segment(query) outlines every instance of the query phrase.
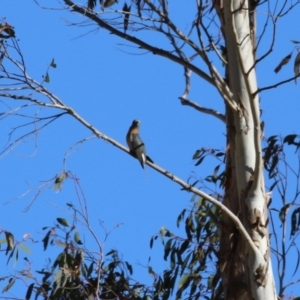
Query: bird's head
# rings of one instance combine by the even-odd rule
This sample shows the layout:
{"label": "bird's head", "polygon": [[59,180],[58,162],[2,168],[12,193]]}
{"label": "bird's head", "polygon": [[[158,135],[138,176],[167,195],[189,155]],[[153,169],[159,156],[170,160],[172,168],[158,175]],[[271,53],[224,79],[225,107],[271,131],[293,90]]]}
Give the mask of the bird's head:
{"label": "bird's head", "polygon": [[132,122],[132,126],[137,126],[137,128],[140,124],[141,123],[140,120],[135,120]]}

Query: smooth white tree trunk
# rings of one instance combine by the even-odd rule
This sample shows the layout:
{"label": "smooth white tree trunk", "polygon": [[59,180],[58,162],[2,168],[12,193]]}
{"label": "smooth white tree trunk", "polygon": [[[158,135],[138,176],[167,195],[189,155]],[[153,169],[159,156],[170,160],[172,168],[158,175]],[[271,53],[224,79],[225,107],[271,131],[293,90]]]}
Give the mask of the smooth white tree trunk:
{"label": "smooth white tree trunk", "polygon": [[[250,235],[258,251],[254,251],[238,235],[235,247],[225,246],[225,249],[232,251],[231,255],[237,255],[230,264],[230,268],[240,268],[236,272],[228,269],[223,276],[224,284],[229,283],[226,289],[228,299],[255,299],[266,300],[277,299],[270,256],[270,249],[268,229],[267,200],[264,187],[260,135],[259,97],[255,93],[257,89],[256,75],[254,65],[255,61],[254,54],[254,48],[255,42],[251,40],[250,24],[247,1],[231,0],[224,2],[224,10],[223,31],[225,35],[228,59],[227,70],[229,85],[233,96],[233,100],[237,105],[238,109],[232,112],[227,109],[227,118],[228,138],[230,157],[228,157],[227,175],[233,182],[227,184],[226,199],[226,204],[235,211]],[[242,278],[241,288],[237,288],[237,294],[232,291],[238,278]],[[223,234],[227,235],[236,234],[225,229]],[[221,264],[226,267],[226,256]],[[229,203],[238,200],[238,204]],[[223,244],[226,238],[226,236],[222,238]],[[233,276],[233,278],[224,278],[227,276]]]}

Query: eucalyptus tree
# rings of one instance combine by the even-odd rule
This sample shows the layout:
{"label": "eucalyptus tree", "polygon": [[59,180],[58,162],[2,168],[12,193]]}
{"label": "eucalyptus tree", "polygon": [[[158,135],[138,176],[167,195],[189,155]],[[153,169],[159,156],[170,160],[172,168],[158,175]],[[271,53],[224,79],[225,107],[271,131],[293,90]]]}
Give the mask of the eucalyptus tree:
{"label": "eucalyptus tree", "polygon": [[[180,185],[186,190],[200,197],[195,209],[186,220],[187,237],[182,243],[166,229],[161,230],[160,235],[169,239],[165,246],[165,256],[176,262],[172,270],[165,272],[164,278],[156,278],[153,289],[143,288],[143,297],[137,292],[136,285],[129,289],[125,280],[119,286],[115,285],[118,275],[107,272],[104,282],[99,273],[87,295],[96,294],[102,287],[100,298],[137,299],[148,297],[167,299],[171,297],[175,281],[179,279],[179,287],[176,293],[176,298],[181,298],[185,290],[190,286],[190,292],[183,297],[191,299],[202,297],[209,299],[277,299],[277,295],[271,258],[271,244],[269,234],[269,205],[272,191],[266,191],[263,168],[267,167],[271,173],[277,166],[273,156],[276,155],[274,138],[268,141],[269,145],[263,152],[262,142],[264,125],[260,117],[260,93],[297,79],[299,74],[300,58],[299,54],[295,57],[294,72],[289,79],[264,87],[258,88],[256,72],[258,64],[271,54],[275,43],[277,24],[279,18],[288,14],[298,3],[297,1],[268,3],[270,1],[241,1],[235,0],[210,2],[199,0],[183,4],[194,7],[195,16],[189,20],[189,28],[184,30],[176,23],[176,18],[172,14],[172,6],[180,5],[174,1],[160,0],[134,0],[121,3],[114,1],[100,1],[90,0],[86,3],[79,3],[68,0],[64,0],[63,8],[71,13],[79,14],[91,23],[138,47],[181,66],[184,71],[185,90],[179,98],[182,105],[186,105],[200,113],[207,114],[223,123],[226,134],[226,153],[217,153],[216,156],[224,156],[224,171],[212,180],[219,180],[223,193],[219,195],[210,195],[195,187],[197,183],[189,184],[149,160],[147,164]],[[94,127],[60,99],[44,88],[43,83],[39,83],[27,75],[23,65],[3,51],[3,55],[9,58],[22,75],[22,79],[14,74],[2,69],[5,78],[17,81],[38,93],[42,93],[48,100],[42,101],[30,96],[19,95],[10,90],[1,92],[0,96],[9,98],[26,100],[33,104],[51,108],[58,108],[64,111],[47,119],[47,124],[68,113],[98,137],[106,140],[129,154],[134,155],[126,148]],[[192,74],[215,88],[224,107],[223,113],[212,107],[204,107],[189,99]],[[199,284],[206,257],[215,254],[216,271],[208,285],[211,291],[208,295]],[[151,31],[155,35],[162,36],[169,42],[168,46],[155,45],[143,31]],[[266,51],[257,57],[259,47],[270,30],[272,35]],[[265,11],[265,19],[259,18],[263,23],[261,32],[257,33],[257,17],[255,12],[259,9]],[[194,158],[200,164],[207,154],[207,150],[201,149],[195,153]],[[292,53],[281,60],[275,69],[276,73],[292,58]],[[297,145],[295,135],[287,138],[284,142]],[[70,175],[64,172],[56,180],[59,184]],[[119,261],[117,254],[111,253],[114,264],[113,271]],[[190,253],[192,239],[199,242]],[[185,211],[178,218],[178,224],[184,219]],[[54,291],[61,287],[56,280]],[[16,42],[13,46],[21,56]],[[281,298],[284,290],[282,286],[279,292]],[[47,72],[45,83],[49,80]],[[150,241],[152,245],[157,236]],[[50,66],[55,67],[54,60]],[[124,267],[130,268],[127,262]],[[63,262],[58,260],[57,265]]]}

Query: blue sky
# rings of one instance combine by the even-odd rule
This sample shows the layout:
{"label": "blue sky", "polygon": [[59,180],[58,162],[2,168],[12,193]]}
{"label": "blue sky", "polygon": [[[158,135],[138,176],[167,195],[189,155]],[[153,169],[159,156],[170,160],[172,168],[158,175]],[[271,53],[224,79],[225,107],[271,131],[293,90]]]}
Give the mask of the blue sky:
{"label": "blue sky", "polygon": [[[214,160],[195,168],[192,158],[195,151],[201,147],[225,149],[225,128],[220,121],[181,105],[178,99],[184,91],[183,68],[160,57],[147,53],[101,29],[90,32],[95,26],[71,26],[71,22],[85,20],[62,10],[43,10],[31,1],[2,0],[1,17],[14,27],[27,65],[27,74],[40,81],[53,57],[58,67],[50,70],[50,83],[46,85],[50,90],[100,131],[125,145],[125,135],[133,119],[141,119],[141,135],[147,146],[149,156],[159,165],[185,180],[192,176],[203,178],[213,172]],[[149,245],[150,238],[163,226],[175,231],[177,217],[183,208],[190,206],[191,194],[181,191],[179,186],[149,168],[144,172],[137,161],[103,140],[95,139],[84,143],[67,158],[67,169],[78,177],[86,198],[92,226],[100,237],[104,238],[104,231],[100,224],[100,219],[108,231],[118,224],[124,224],[112,231],[105,245],[106,252],[113,248],[118,249],[123,258],[133,265],[136,278],[150,283],[151,279],[144,268],[151,256],[151,264],[158,273],[169,265],[162,259],[163,253],[158,241],[151,251]],[[1,228],[13,232],[17,240],[21,240],[24,233],[30,233],[34,240],[41,241],[45,233],[41,227],[53,225],[56,217],[68,217],[65,202],[77,203],[73,180],[67,180],[61,193],[54,193],[49,186],[36,200],[28,212],[22,212],[32,198],[32,193],[7,204],[3,204],[21,195],[30,188],[39,186],[61,171],[64,154],[72,144],[92,134],[70,117],[63,117],[40,132],[36,139],[29,138],[0,159],[2,174]],[[293,82],[261,94],[262,117],[266,124],[266,137],[277,134],[299,133],[300,87]],[[258,86],[263,87],[293,76],[293,60],[276,75],[273,70],[283,57],[292,51],[294,46],[289,40],[300,40],[298,31],[290,28],[299,28],[299,6],[287,17],[279,20],[276,42],[272,54],[258,65]],[[192,88],[189,99],[223,112],[223,103],[217,93],[201,79],[192,74]],[[182,31],[188,28],[188,23],[182,16],[194,16],[194,5],[187,6],[181,4],[175,7],[172,12]],[[32,261],[34,270],[40,269],[52,252],[43,252],[41,244],[27,245],[33,249]],[[9,130],[22,120],[7,117],[2,124],[1,147],[6,143]],[[158,46],[167,42],[147,33],[150,41]],[[1,270],[0,276],[12,271],[11,264]],[[12,292],[19,296],[23,290],[21,285]],[[259,9],[259,21],[265,16],[264,8]],[[15,269],[22,270],[24,262],[20,260]],[[119,8],[123,7],[123,1],[119,1]],[[7,259],[2,254],[0,261]],[[0,281],[0,290],[5,285]],[[266,48],[268,44],[262,44],[262,48]],[[91,240],[87,234],[84,239]],[[54,0],[53,5],[60,6]]]}

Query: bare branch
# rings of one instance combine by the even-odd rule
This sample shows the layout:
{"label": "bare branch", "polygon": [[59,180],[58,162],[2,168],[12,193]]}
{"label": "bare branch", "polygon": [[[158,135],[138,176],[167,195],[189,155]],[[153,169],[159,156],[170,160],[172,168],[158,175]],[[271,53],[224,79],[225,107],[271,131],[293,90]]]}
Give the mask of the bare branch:
{"label": "bare branch", "polygon": [[215,110],[208,108],[203,107],[194,102],[191,101],[183,97],[179,97],[180,100],[182,105],[186,105],[192,107],[198,111],[203,113],[211,115],[217,118],[223,122],[224,123],[226,123],[225,116],[219,112]]}
{"label": "bare branch", "polygon": [[[55,109],[63,110],[63,112],[52,116],[42,117],[34,117],[33,121],[21,126],[35,125],[34,130],[23,135],[14,142],[15,143],[34,133],[48,125],[58,118],[66,114],[70,115],[77,121],[92,132],[95,136],[104,140],[130,155],[131,155],[129,149],[103,133],[90,124],[90,123],[80,116],[75,110],[63,103],[63,101],[53,94],[40,83],[30,78],[25,71],[25,62],[19,63],[15,60],[12,59],[7,55],[11,62],[18,68],[21,73],[21,75],[11,77],[7,72],[6,76],[9,81],[10,79],[12,83],[16,82],[20,82],[24,85],[22,87],[33,91],[38,94],[48,98],[52,102],[50,104],[37,99],[32,96],[22,96],[11,93],[1,93],[4,97],[9,98],[15,101],[27,101],[33,105],[41,107],[48,107]],[[202,191],[194,187],[168,171],[153,163],[147,161],[147,164],[152,168],[183,187],[183,190],[191,192],[202,197],[212,203],[231,219],[243,237],[249,249],[257,255],[261,255],[251,238],[242,224],[238,217],[217,199],[214,198]],[[201,108],[198,105],[198,109],[215,116],[224,121],[224,116],[212,110]],[[45,121],[46,123],[39,127],[34,124]],[[91,138],[87,138],[77,143],[81,143]],[[192,104],[185,99],[185,104],[189,103],[190,107]],[[69,152],[69,151],[65,154],[64,163],[65,165],[65,159]],[[19,87],[15,92],[20,92]],[[70,151],[74,148],[71,146]],[[37,194],[34,200],[39,195]],[[10,144],[6,150],[11,146]],[[194,106],[196,109],[196,105],[192,105]],[[18,54],[22,56],[21,53]]]}
{"label": "bare branch", "polygon": [[288,79],[277,83],[273,85],[268,86],[260,88],[258,88],[256,92],[252,95],[254,96],[262,92],[263,91],[275,88],[291,81],[293,81],[300,76],[300,74],[299,74],[296,76],[292,77]]}
{"label": "bare branch", "polygon": [[214,86],[214,82],[210,76],[209,76],[203,71],[194,65],[170,53],[170,52],[150,45],[137,38],[122,32],[116,29],[105,22],[101,19],[97,17],[94,13],[88,11],[69,0],[63,0],[70,8],[70,9],[83,15],[96,22],[99,26],[104,28],[111,32],[111,33],[140,46],[140,48],[145,49],[151,52],[151,53],[165,57],[189,69]]}
{"label": "bare branch", "polygon": [[199,40],[203,49],[203,60],[206,64],[210,71],[211,76],[215,81],[215,85],[217,88],[220,94],[226,102],[230,108],[234,111],[237,111],[238,109],[235,102],[233,100],[233,96],[226,82],[225,81],[214,66],[209,59],[209,58],[205,49],[200,29],[199,30],[199,25],[200,23],[211,45],[213,41],[202,21],[202,19],[199,14],[197,22],[196,27],[196,28]]}

